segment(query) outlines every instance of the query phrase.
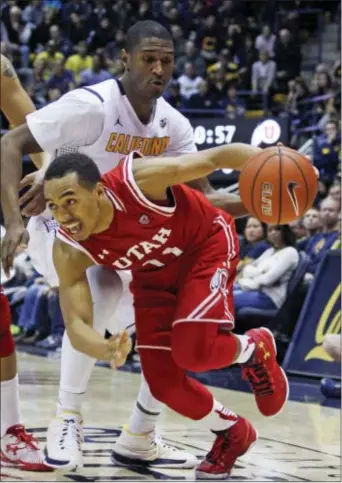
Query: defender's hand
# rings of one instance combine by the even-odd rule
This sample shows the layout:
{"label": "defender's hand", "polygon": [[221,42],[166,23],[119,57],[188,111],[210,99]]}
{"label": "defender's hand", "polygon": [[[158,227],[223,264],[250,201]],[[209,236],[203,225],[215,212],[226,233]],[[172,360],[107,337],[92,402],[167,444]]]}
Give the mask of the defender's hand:
{"label": "defender's hand", "polygon": [[29,235],[22,221],[14,221],[6,227],[6,232],[5,236],[2,241],[1,246],[1,255],[2,265],[4,270],[7,277],[9,277],[10,271],[13,265],[13,262],[16,249],[20,246],[23,248],[27,247],[29,239]]}
{"label": "defender's hand", "polygon": [[32,216],[38,215],[44,211],[46,205],[44,197],[43,186],[43,182],[45,170],[39,170],[25,176],[20,183],[20,189],[29,186],[31,188],[27,190],[24,195],[21,196],[19,200],[20,206],[25,205],[25,206],[22,210],[22,214],[27,217]]}

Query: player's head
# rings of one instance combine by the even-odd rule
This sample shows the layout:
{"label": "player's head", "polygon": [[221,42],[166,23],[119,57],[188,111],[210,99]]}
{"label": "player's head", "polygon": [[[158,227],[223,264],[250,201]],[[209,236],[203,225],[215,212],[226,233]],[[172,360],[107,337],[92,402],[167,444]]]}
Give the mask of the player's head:
{"label": "player's head", "polygon": [[296,247],[296,236],[288,225],[280,225],[270,224],[267,228],[267,238],[269,242],[275,249],[279,249],[284,248],[288,246]]}
{"label": "player's head", "polygon": [[104,188],[101,182],[101,176],[97,166],[90,158],[83,154],[78,153],[62,154],[55,158],[49,166],[46,172],[44,180],[44,193],[47,204],[52,214],[59,224],[74,238],[79,241],[87,239],[92,233],[96,232],[98,226],[101,218],[101,208],[103,200],[106,199]]}
{"label": "player's head", "polygon": [[125,48],[122,52],[122,58],[125,68],[125,76],[132,85],[137,93],[146,98],[157,98],[162,95],[172,74],[174,66],[174,48],[172,36],[168,30],[160,24],[154,21],[148,20],[138,22],[129,29],[126,34]]}

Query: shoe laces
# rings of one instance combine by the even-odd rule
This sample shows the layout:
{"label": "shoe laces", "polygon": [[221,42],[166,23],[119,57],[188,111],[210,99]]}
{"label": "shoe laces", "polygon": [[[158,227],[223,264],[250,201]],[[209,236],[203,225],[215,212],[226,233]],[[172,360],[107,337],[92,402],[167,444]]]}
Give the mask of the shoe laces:
{"label": "shoe laces", "polygon": [[73,419],[62,419],[58,428],[58,433],[60,430],[60,438],[58,442],[60,448],[63,450],[67,447],[75,446],[74,445],[75,440],[78,448],[80,450],[83,439],[82,432],[79,424]]}
{"label": "shoe laces", "polygon": [[17,441],[10,443],[6,446],[7,451],[11,452],[15,455],[19,450],[26,449],[30,451],[38,451],[38,441],[33,435],[26,433],[23,426],[17,426],[15,433],[9,435]]}
{"label": "shoe laces", "polygon": [[171,446],[164,442],[160,435],[157,434],[156,431],[152,431],[150,434],[151,440],[152,445],[161,447],[162,449],[167,450],[174,452],[178,451],[176,450],[178,449],[173,446]]}
{"label": "shoe laces", "polygon": [[243,370],[243,379],[247,379],[251,385],[255,394],[258,396],[263,396],[271,394],[274,392],[274,384],[273,379],[264,364],[259,364],[255,363],[249,367],[245,367]]}

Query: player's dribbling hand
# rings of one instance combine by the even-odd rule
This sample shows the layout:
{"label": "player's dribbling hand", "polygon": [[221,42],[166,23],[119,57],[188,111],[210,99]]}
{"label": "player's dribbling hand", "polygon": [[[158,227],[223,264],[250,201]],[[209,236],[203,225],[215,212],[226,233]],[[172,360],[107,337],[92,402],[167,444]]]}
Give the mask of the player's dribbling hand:
{"label": "player's dribbling hand", "polygon": [[38,215],[44,211],[46,204],[44,196],[43,187],[43,182],[45,171],[39,170],[25,176],[20,183],[20,189],[30,186],[30,188],[20,197],[19,202],[20,206],[25,205],[22,209],[22,214],[27,217],[32,216]]}
{"label": "player's dribbling hand", "polygon": [[118,334],[112,335],[108,341],[108,353],[106,359],[110,361],[110,366],[114,369],[123,365],[126,361],[128,355],[131,351],[132,347],[132,342],[130,337],[127,331],[124,331]]}
{"label": "player's dribbling hand", "polygon": [[8,278],[13,264],[14,256],[16,251],[18,247],[26,248],[29,240],[29,235],[22,221],[14,221],[7,226],[6,227],[6,233],[4,237],[1,242],[1,256],[2,266],[5,273]]}

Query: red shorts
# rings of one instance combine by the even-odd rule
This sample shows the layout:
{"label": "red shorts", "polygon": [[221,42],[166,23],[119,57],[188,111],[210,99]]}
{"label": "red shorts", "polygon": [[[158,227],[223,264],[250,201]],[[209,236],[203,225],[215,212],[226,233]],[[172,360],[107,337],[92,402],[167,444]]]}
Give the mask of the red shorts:
{"label": "red shorts", "polygon": [[11,318],[11,314],[9,304],[7,298],[4,294],[2,289],[0,286],[0,336],[1,336],[6,333],[10,330]]}
{"label": "red shorts", "polygon": [[171,349],[171,333],[173,325],[188,322],[202,322],[223,324],[229,329],[234,328],[234,311],[232,287],[235,279],[236,269],[239,259],[239,245],[234,222],[226,220],[223,214],[218,217],[213,226],[213,234],[190,256],[184,255],[164,269],[153,272],[140,273],[133,276],[132,289],[134,296],[135,317],[137,336],[137,348],[152,348]]}

